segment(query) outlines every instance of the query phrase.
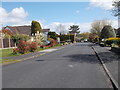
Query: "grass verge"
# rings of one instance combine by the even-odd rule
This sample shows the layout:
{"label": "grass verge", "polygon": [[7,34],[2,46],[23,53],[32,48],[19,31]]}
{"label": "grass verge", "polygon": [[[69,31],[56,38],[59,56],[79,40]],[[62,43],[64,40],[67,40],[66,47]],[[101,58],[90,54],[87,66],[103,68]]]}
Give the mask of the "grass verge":
{"label": "grass verge", "polygon": [[12,63],[13,62],[18,62],[18,60],[6,59],[0,59],[0,64]]}

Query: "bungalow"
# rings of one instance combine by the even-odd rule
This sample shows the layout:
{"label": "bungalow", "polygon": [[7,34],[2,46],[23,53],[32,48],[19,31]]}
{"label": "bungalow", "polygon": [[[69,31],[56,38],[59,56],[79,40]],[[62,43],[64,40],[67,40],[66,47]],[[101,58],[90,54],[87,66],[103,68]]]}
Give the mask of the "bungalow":
{"label": "bungalow", "polygon": [[[14,34],[23,34],[31,36],[31,26],[7,26],[2,29],[5,29],[9,30]],[[47,39],[48,31],[49,33],[50,29],[42,29],[43,34],[45,41]]]}

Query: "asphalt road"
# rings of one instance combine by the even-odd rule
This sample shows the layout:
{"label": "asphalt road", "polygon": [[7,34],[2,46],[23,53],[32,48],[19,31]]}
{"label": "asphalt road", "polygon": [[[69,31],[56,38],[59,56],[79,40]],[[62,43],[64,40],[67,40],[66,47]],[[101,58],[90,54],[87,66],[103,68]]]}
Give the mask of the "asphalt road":
{"label": "asphalt road", "polygon": [[3,88],[111,88],[111,84],[100,63],[91,47],[89,43],[80,43],[76,44],[70,45],[67,46],[63,49],[51,52],[39,57],[21,62],[4,66],[3,65],[2,72],[3,77],[2,84]]}

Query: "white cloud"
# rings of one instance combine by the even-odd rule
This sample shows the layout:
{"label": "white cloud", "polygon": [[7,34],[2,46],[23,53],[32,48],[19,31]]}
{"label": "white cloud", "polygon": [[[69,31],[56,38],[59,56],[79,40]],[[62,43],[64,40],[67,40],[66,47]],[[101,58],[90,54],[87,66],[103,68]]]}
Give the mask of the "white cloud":
{"label": "white cloud", "polygon": [[114,0],[90,0],[90,6],[95,7],[99,7],[106,10],[111,10],[113,8],[112,4]]}
{"label": "white cloud", "polygon": [[118,20],[113,20],[112,23],[113,28],[116,28],[117,30],[118,26]]}
{"label": "white cloud", "polygon": [[[44,25],[43,28],[50,28],[51,31],[54,31],[58,33],[60,32],[57,30],[57,27],[61,24],[65,26],[66,30],[67,33],[69,30],[68,28],[72,25],[79,25],[80,29],[80,33],[86,32],[90,32],[91,27],[91,23],[93,22],[81,23],[76,23],[72,22],[64,23],[56,22],[54,22],[48,25]],[[114,28],[118,28],[118,20],[112,20],[112,27]]]}
{"label": "white cloud", "polygon": [[81,12],[78,10],[76,10],[76,13],[79,14]]}
{"label": "white cloud", "polygon": [[0,16],[1,20],[0,18],[0,24],[4,24],[2,25],[9,24],[23,24],[27,22],[28,24],[28,21],[26,21],[26,16],[27,18],[28,14],[24,9],[23,7],[15,8],[10,12],[7,12],[4,8],[0,7]]}
{"label": "white cloud", "polygon": [[66,30],[67,33],[69,30],[68,28],[72,25],[79,25],[81,34],[83,32],[89,32],[91,27],[91,22],[87,23],[74,23],[74,22],[62,23],[58,22],[54,22],[48,25],[44,26],[44,28],[50,28],[52,32],[53,31],[54,31],[58,33],[60,32],[57,30],[57,27],[61,24],[65,26]]}

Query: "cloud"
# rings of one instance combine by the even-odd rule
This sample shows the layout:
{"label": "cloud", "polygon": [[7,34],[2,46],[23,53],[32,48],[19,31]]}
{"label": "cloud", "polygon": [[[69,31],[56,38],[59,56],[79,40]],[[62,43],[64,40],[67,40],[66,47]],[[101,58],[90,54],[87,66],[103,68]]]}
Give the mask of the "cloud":
{"label": "cloud", "polygon": [[76,13],[79,14],[81,12],[78,10],[76,10]]}
{"label": "cloud", "polygon": [[111,10],[113,8],[112,4],[114,0],[90,0],[90,6],[94,7],[98,7],[106,10]]}
{"label": "cloud", "polygon": [[118,20],[113,20],[112,23],[113,28],[116,28],[117,30],[118,26]]}
{"label": "cloud", "polygon": [[[70,30],[68,28],[72,25],[79,25],[80,29],[80,33],[86,32],[90,32],[91,27],[91,23],[93,22],[81,23],[68,22],[66,23],[54,22],[48,25],[44,25],[43,28],[50,28],[51,31],[55,31],[55,32],[59,33],[59,30],[57,30],[57,27],[61,24],[65,26],[65,30],[67,30],[64,32],[68,32]],[[112,20],[112,27],[114,28],[118,28],[118,20]]]}
{"label": "cloud", "polygon": [[10,12],[7,12],[4,8],[0,7],[0,16],[1,20],[0,18],[0,23],[4,25],[7,24],[21,24],[28,23],[28,21],[26,21],[26,16],[27,18],[28,14],[24,9],[23,7],[15,8]]}
{"label": "cloud", "polygon": [[72,25],[79,25],[81,34],[83,32],[89,32],[91,27],[91,22],[87,23],[76,23],[72,22],[62,23],[58,22],[54,22],[48,25],[44,26],[44,28],[50,28],[52,32],[53,31],[54,31],[58,33],[59,33],[59,29],[58,31],[57,28],[60,24],[64,25],[66,31],[64,32],[68,32],[70,30],[68,28]]}

